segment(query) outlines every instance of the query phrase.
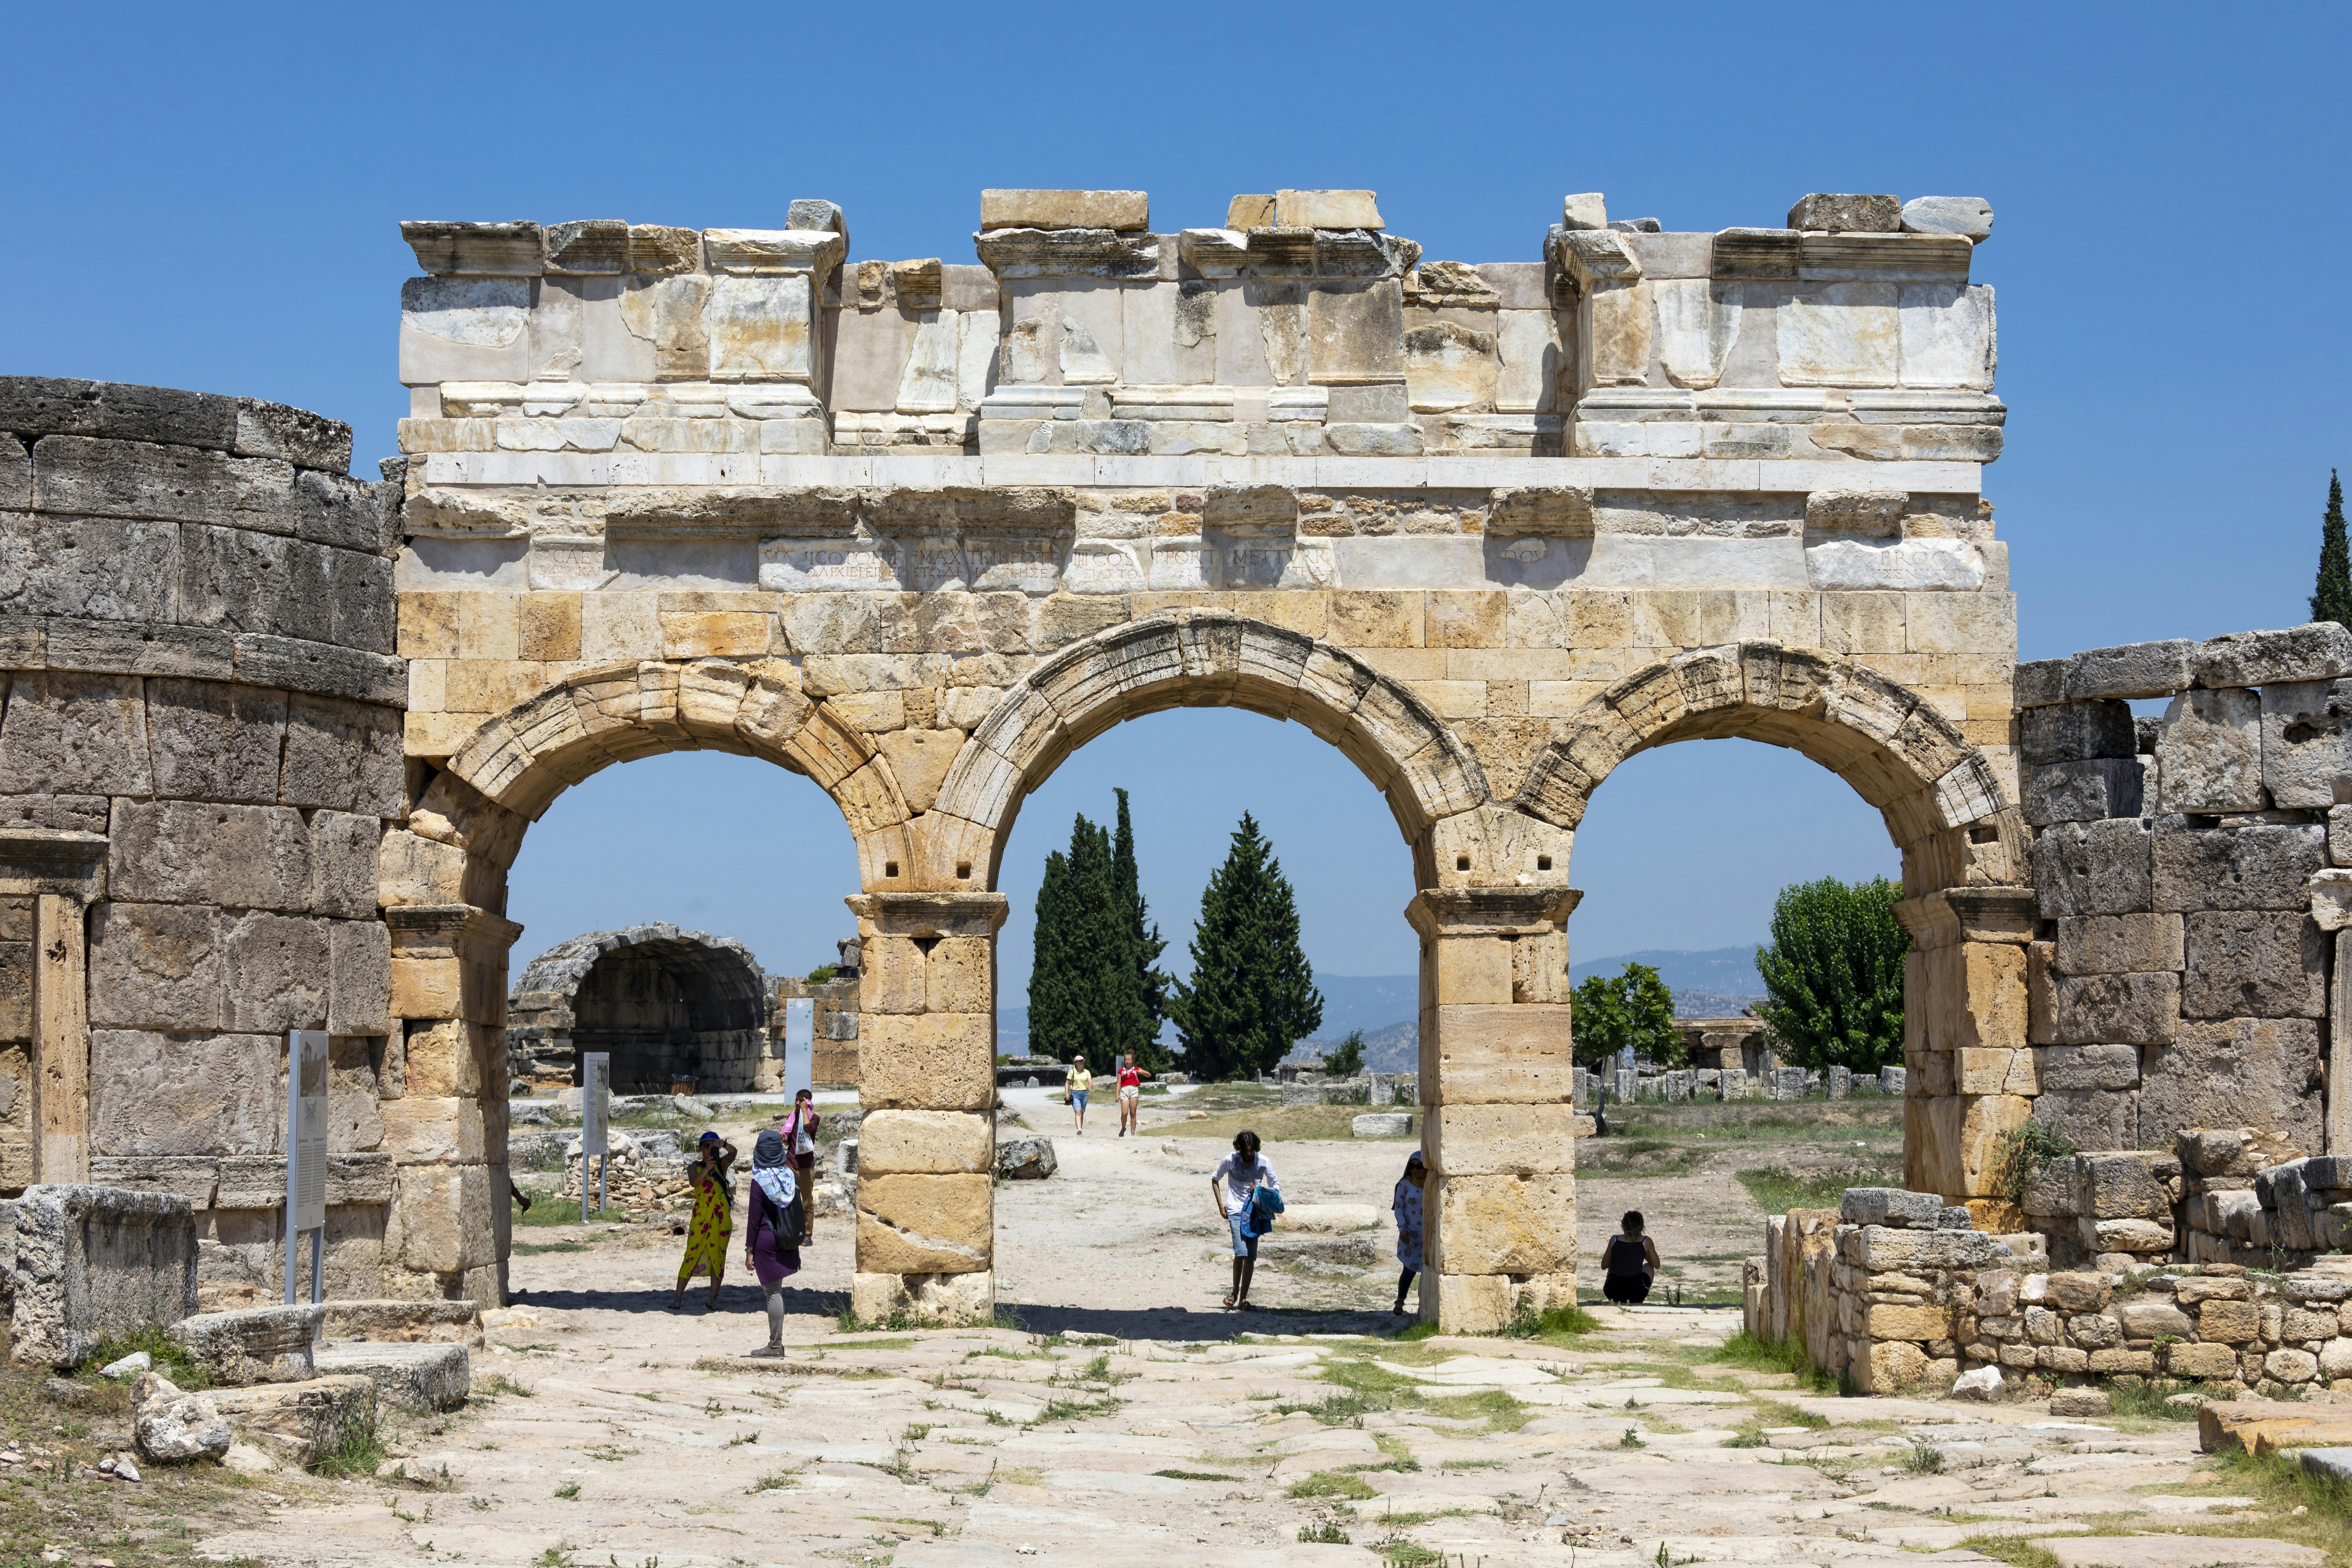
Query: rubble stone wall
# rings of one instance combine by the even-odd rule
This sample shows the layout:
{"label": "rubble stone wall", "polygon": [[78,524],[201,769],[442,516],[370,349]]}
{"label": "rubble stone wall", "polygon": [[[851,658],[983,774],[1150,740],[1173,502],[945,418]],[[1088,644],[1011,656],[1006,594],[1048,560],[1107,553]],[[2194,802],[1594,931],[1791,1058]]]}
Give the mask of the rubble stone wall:
{"label": "rubble stone wall", "polygon": [[[617,222],[406,225],[423,275],[404,286],[400,377],[411,393],[399,646],[412,670],[405,748],[426,781],[385,860],[431,869],[388,900],[492,908],[523,829],[566,787],[614,761],[692,746],[740,751],[809,774],[843,810],[861,856],[858,1089],[877,1131],[859,1186],[857,1310],[987,1311],[998,864],[1024,797],[1108,725],[1176,705],[1234,705],[1304,724],[1343,750],[1387,795],[1414,868],[1433,1312],[1451,1327],[1491,1326],[1572,1292],[1575,1241],[1567,969],[1570,847],[1589,795],[1624,755],[1682,739],[1742,734],[1805,751],[1878,805],[1904,857],[1916,1053],[2024,1047],[2023,948],[2033,924],[2013,765],[2014,606],[1980,472],[2000,449],[1990,289],[1970,277],[1988,208],[1806,197],[1780,228],[1670,235],[1608,218],[1593,195],[1530,216],[1521,258],[1473,265],[1424,259],[1363,191],[1236,197],[1220,226],[1156,231],[1142,192],[987,192],[972,267],[855,259],[839,207],[795,200],[783,228],[688,230]],[[1911,1063],[1913,1184],[1979,1199],[1997,1137],[2031,1110],[2011,1085],[1950,1079],[1927,1097]]]}
{"label": "rubble stone wall", "polygon": [[349,478],[349,430],[300,410],[245,399],[99,383],[0,377],[0,1186],[87,1182],[184,1197],[195,1211],[205,1277],[276,1285],[280,1261],[286,1031],[323,1027],[331,1033],[328,1267],[336,1290],[373,1295],[398,1245],[399,1167],[419,1157],[400,1032],[391,1019],[388,936],[376,908],[379,837],[405,809],[401,731],[407,672],[394,654],[398,476],[375,484]]}
{"label": "rubble stone wall", "polygon": [[[2331,1002],[2331,973],[2345,974],[2346,886],[2351,878],[2352,790],[2352,631],[2325,623],[2284,630],[2105,648],[2020,667],[2018,689],[2023,806],[2035,833],[2033,858],[2040,926],[2028,952],[2032,1050],[2005,1069],[2038,1091],[2034,1113],[2085,1150],[2169,1149],[2189,1128],[2247,1128],[2277,1157],[2345,1148],[2352,1109],[2339,1091],[2352,1057],[2352,1008]],[[2132,700],[2168,700],[2163,714],[2135,718]]]}

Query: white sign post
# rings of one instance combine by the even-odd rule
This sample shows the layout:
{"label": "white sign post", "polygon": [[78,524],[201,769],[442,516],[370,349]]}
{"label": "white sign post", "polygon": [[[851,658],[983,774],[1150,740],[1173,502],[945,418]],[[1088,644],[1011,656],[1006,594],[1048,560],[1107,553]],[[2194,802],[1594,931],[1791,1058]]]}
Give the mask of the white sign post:
{"label": "white sign post", "polygon": [[302,1231],[310,1232],[310,1301],[321,1301],[328,1114],[329,1037],[325,1030],[295,1030],[289,1035],[285,1301],[290,1306],[298,1301],[298,1239]]}
{"label": "white sign post", "polygon": [[786,998],[784,1071],[783,1088],[789,1101],[799,1090],[813,1088],[814,998]]}
{"label": "white sign post", "polygon": [[609,1104],[609,1052],[582,1054],[583,1120],[582,1216],[584,1223],[589,1214],[587,1175],[589,1159],[597,1161],[597,1212],[605,1208],[606,1184],[607,1121]]}

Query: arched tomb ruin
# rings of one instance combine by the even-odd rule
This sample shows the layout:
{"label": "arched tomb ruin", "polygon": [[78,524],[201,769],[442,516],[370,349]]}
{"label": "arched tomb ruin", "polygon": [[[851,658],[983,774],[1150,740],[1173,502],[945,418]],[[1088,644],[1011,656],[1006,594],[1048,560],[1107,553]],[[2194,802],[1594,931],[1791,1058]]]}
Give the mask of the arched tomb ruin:
{"label": "arched tomb ruin", "polygon": [[617,1093],[666,1093],[688,1083],[699,1093],[771,1089],[780,1080],[781,1046],[772,1036],[773,1000],[771,984],[751,951],[740,942],[662,923],[575,937],[546,951],[523,969],[509,999],[505,1032],[509,1072],[535,1084],[577,1085],[585,1051],[610,1054],[610,1087]]}

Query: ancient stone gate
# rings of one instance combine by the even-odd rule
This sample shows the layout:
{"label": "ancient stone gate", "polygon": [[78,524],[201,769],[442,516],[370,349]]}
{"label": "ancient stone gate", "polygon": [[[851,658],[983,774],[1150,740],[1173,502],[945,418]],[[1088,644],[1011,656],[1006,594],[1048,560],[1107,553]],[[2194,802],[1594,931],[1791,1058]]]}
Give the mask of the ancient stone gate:
{"label": "ancient stone gate", "polygon": [[[989,1312],[997,871],[1022,801],[1076,747],[1119,721],[1174,706],[1234,705],[1307,725],[1384,791],[1420,888],[1422,1091],[1432,1187],[1427,1310],[1460,1329],[1573,1297],[1575,1239],[1568,989],[1570,848],[1587,799],[1624,755],[1685,738],[1743,735],[1804,751],[1878,805],[1905,861],[1911,1185],[1979,1198],[1991,1140],[2031,1110],[2023,947],[2034,932],[2011,744],[2014,608],[1979,475],[2000,447],[1990,289],[1971,282],[1969,234],[1913,232],[1886,198],[1806,198],[1785,227],[1676,235],[1606,222],[1596,197],[1574,197],[1520,263],[1424,262],[1360,191],[1237,198],[1225,226],[1152,234],[1141,193],[987,193],[976,267],[846,261],[846,225],[831,203],[793,202],[785,229],[689,231],[619,223],[406,225],[425,273],[403,290],[397,654],[405,663],[405,791],[380,840],[391,1022],[379,1056],[409,1064],[381,1262],[419,1291],[488,1293],[503,1254],[505,879],[528,826],[569,785],[617,761],[697,747],[768,757],[824,787],[858,844],[862,1133],[856,1310]],[[37,998],[12,1047],[37,1067],[49,1026]]]}

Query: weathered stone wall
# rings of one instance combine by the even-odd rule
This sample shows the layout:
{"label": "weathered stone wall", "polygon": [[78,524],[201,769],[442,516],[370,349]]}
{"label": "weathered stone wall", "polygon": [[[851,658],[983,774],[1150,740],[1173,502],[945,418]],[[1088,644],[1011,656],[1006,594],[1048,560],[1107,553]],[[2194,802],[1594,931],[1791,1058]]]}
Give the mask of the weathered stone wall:
{"label": "weathered stone wall", "polygon": [[[772,1054],[780,1069],[783,1053],[784,1003],[802,996],[813,1001],[812,1083],[815,1088],[855,1089],[859,1079],[858,1051],[861,948],[854,937],[837,943],[840,960],[831,979],[813,984],[803,979],[787,976],[776,979],[773,1020],[776,1042]],[[773,1083],[762,1083],[763,1088],[781,1087],[781,1070]]]}
{"label": "weathered stone wall", "polygon": [[[2327,622],[2287,630],[2105,648],[2019,668],[2024,810],[2037,835],[2033,854],[2041,924],[2028,951],[2032,1052],[2011,1069],[2038,1091],[2034,1113],[2087,1150],[2168,1149],[2185,1129],[2249,1128],[2277,1155],[2346,1148],[2349,1007],[2330,1004],[2330,964],[2342,975],[2343,889],[2351,881],[2352,773],[2352,632]],[[2162,716],[2134,719],[2130,700],[2169,699]]]}
{"label": "weathered stone wall", "polygon": [[336,1290],[376,1294],[388,1251],[397,1252],[394,1163],[422,1157],[406,1120],[402,1042],[390,1019],[386,931],[377,914],[377,841],[405,807],[400,731],[406,668],[394,655],[397,478],[373,484],[348,478],[349,430],[304,412],[258,401],[89,382],[0,378],[0,1184],[86,1182],[179,1194],[195,1207],[206,1278],[274,1282],[279,1267],[286,1030],[324,1027],[332,1035],[329,1268]]}
{"label": "weathered stone wall", "polygon": [[675,1082],[692,1079],[700,1091],[748,1090],[772,1078],[780,1045],[772,1036],[768,980],[750,951],[740,942],[659,923],[573,938],[551,949],[524,967],[509,997],[506,1037],[508,1071],[517,1079],[560,1087],[579,1084],[581,1052],[608,1052],[614,1093],[668,1093]]}

